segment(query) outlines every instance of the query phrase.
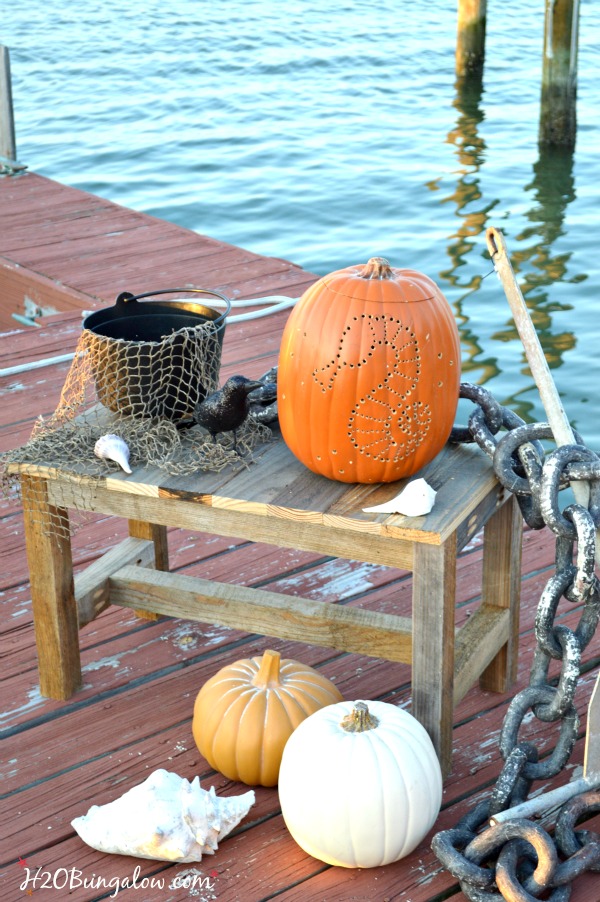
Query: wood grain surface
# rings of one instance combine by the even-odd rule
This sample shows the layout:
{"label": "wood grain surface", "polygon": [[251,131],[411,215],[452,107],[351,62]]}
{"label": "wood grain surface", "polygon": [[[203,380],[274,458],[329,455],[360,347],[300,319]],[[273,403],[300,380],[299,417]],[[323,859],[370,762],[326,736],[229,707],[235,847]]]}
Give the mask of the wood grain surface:
{"label": "wood grain surface", "polygon": [[[410,665],[168,616],[156,621],[137,618],[131,609],[110,605],[79,631],[83,687],[65,702],[44,698],[40,693],[22,509],[18,494],[1,494],[0,588],[3,616],[0,620],[2,709],[0,888],[2,898],[14,902],[28,897],[22,887],[25,871],[77,868],[89,879],[125,880],[139,863],[141,877],[163,879],[163,889],[120,889],[119,902],[191,902],[190,889],[168,889],[174,878],[191,867],[105,855],[88,848],[75,833],[70,822],[94,805],[109,802],[162,766],[229,796],[247,790],[211,770],[194,745],[190,726],[195,695],[206,680],[225,665],[271,648],[312,666],[334,681],[346,699],[376,698],[411,709],[411,669]],[[468,689],[455,709],[452,722],[453,770],[444,787],[442,810],[433,830],[410,856],[388,867],[353,871],[328,866],[304,853],[285,829],[275,789],[258,788],[250,814],[197,870],[212,877],[214,888],[206,897],[219,902],[438,902],[465,899],[456,881],[429,849],[432,832],[450,827],[490,793],[502,765],[497,740],[511,697],[527,685],[535,645],[534,624],[538,599],[554,567],[554,536],[525,529],[520,573],[521,606],[515,686],[510,692],[492,693],[476,685]],[[10,266],[32,271],[16,289],[0,276],[0,287],[11,285],[11,304],[22,305],[25,292],[36,290],[41,304],[79,294],[99,305],[110,304],[121,290],[140,291],[182,282],[225,290],[238,297],[285,293],[295,297],[316,278],[286,261],[262,258],[31,174],[0,179],[0,255]],[[302,550],[212,534],[175,521],[167,530],[170,567],[176,574],[259,589],[371,612],[411,617],[413,579],[404,563],[335,558],[318,548]],[[61,364],[1,380],[1,451],[25,443],[36,418],[55,410],[69,365]],[[66,302],[56,315],[41,318],[39,328],[20,327],[9,315],[0,338],[0,368],[74,351],[81,327],[81,311]],[[225,336],[222,374],[257,376],[275,364],[284,315],[229,328]],[[75,517],[72,550],[77,595],[88,595],[78,576],[129,536],[128,519],[83,512]],[[482,603],[483,550],[476,505],[457,563],[455,625],[477,633],[485,620],[471,622]],[[600,639],[596,635],[586,650],[576,700],[582,720],[578,741],[566,770],[545,790],[565,781],[582,765],[587,706],[600,662]],[[362,487],[329,502],[328,515],[347,518],[384,497]],[[521,738],[535,742],[544,757],[554,749],[557,728],[531,718]],[[588,874],[574,881],[571,902],[598,902],[598,875]],[[63,897],[75,902],[96,902],[110,891],[79,887]],[[575,628],[582,609],[569,603],[559,606],[558,623]],[[61,893],[37,888],[32,897],[58,899]],[[500,632],[506,615],[500,612],[486,627]],[[600,831],[599,814],[579,827]],[[289,525],[279,518],[254,513],[255,519]],[[274,505],[286,498],[284,484]],[[53,572],[46,559],[39,572]],[[97,573],[97,587],[102,594],[103,578]],[[459,640],[454,658],[462,658]]]}

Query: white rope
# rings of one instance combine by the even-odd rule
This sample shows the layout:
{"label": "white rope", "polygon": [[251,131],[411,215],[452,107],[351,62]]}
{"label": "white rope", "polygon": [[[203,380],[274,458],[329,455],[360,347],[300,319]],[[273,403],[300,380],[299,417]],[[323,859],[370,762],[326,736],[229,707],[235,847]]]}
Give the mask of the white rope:
{"label": "white rope", "polygon": [[3,369],[0,370],[0,378],[16,375],[20,373],[41,368],[52,365],[72,361],[75,355],[72,353],[54,357],[42,359]]}
{"label": "white rope", "polygon": [[[248,307],[266,304],[267,306],[263,309],[227,317],[226,323],[235,323],[259,318],[273,314],[293,306],[294,306],[300,298],[290,298],[286,296],[269,296],[264,298],[241,300],[234,300],[230,301],[231,307],[239,308]],[[210,303],[216,307],[226,305],[217,298],[213,300],[212,297]]]}
{"label": "white rope", "polygon": [[[299,299],[285,296],[266,296],[268,297],[242,300],[234,300],[230,302],[232,307],[240,308],[267,305],[262,309],[227,317],[226,324],[247,321],[267,316],[288,308],[294,306]],[[6,368],[0,370],[0,378],[13,376],[22,373],[52,365],[68,362],[74,359],[75,354],[71,353],[30,362]],[[211,299],[211,306],[225,306],[225,302],[221,302],[219,298]]]}

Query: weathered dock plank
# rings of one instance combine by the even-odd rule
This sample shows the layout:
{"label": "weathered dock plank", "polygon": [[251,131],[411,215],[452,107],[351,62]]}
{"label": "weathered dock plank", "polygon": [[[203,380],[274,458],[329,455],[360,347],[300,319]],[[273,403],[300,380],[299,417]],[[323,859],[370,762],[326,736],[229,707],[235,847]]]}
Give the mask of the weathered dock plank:
{"label": "weathered dock plank", "polygon": [[[189,902],[193,892],[172,882],[190,871],[210,878],[212,888],[200,891],[200,902],[265,902],[272,897],[290,902],[348,902],[352,900],[426,902],[464,898],[454,878],[441,867],[429,847],[430,834],[410,857],[386,868],[351,871],[327,866],[305,854],[293,841],[282,820],[276,790],[258,789],[251,814],[210,858],[193,867],[104,855],[86,847],[69,824],[92,804],[111,800],[161,766],[191,778],[196,773],[226,795],[247,789],[213,772],[194,746],[191,730],[192,701],[203,682],[223,665],[271,647],[314,666],[334,680],[346,698],[379,698],[410,708],[410,666],[183,620],[143,621],[126,609],[110,608],[80,632],[85,688],[64,703],[40,697],[19,496],[0,498],[0,598],[4,615],[0,624],[4,668],[0,676],[4,732],[1,794],[5,816],[0,827],[0,889],[9,902],[27,897],[22,887],[26,867],[64,874],[68,867],[105,881],[105,889],[75,886],[67,897],[75,902],[94,902],[109,895],[108,882],[130,878],[139,864],[139,877],[164,881],[148,890],[119,888],[118,898],[124,902]],[[73,352],[81,332],[81,311],[113,302],[120,290],[142,291],[185,283],[220,289],[234,298],[275,294],[298,296],[316,277],[285,260],[264,258],[29,173],[0,181],[0,291],[0,369]],[[326,604],[335,603],[409,616],[413,578],[404,571],[170,528],[170,566],[181,573],[309,597]],[[434,830],[448,827],[489,793],[502,765],[497,744],[503,718],[514,692],[527,685],[535,641],[534,620],[540,593],[553,569],[554,543],[551,533],[526,530],[523,539],[522,606],[517,684],[510,693],[494,694],[473,687],[455,709],[453,737],[453,771],[445,785],[442,811]],[[27,440],[37,415],[53,413],[70,364],[64,362],[2,379],[2,451]],[[228,326],[223,349],[223,377],[239,372],[256,377],[276,363],[285,312],[266,318]],[[77,515],[73,547],[76,572],[127,535],[126,523],[115,518]],[[456,626],[464,624],[480,604],[481,537],[476,535],[458,561]],[[600,636],[587,647],[577,698],[583,725],[570,764],[559,780],[566,780],[582,761],[585,711],[600,659]],[[22,311],[25,297],[36,304],[59,312],[38,318],[39,327],[20,326],[9,314]],[[575,882],[571,902],[597,902],[597,877],[589,874]],[[526,725],[545,754],[555,745],[556,727],[535,723]],[[574,627],[580,608],[566,604],[559,612],[560,623]],[[597,830],[600,815],[589,822]]]}
{"label": "weathered dock plank", "polygon": [[297,296],[316,278],[291,262],[275,257],[264,257],[145,214],[135,212],[82,191],[64,186],[30,172],[15,177],[0,179],[0,217],[3,223],[3,234],[0,246],[0,278],[6,286],[5,302],[0,309],[0,329],[10,328],[12,312],[23,314],[27,296],[41,307],[57,310],[82,309],[114,303],[116,296],[123,290],[138,292],[187,285],[219,289],[231,296],[257,297],[276,293]]}

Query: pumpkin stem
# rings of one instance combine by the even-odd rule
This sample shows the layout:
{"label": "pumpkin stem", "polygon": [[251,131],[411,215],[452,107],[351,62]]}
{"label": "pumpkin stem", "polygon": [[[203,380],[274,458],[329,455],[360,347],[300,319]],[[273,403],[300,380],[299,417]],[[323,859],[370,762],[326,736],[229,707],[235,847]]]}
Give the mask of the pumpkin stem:
{"label": "pumpkin stem", "polygon": [[266,688],[273,685],[280,685],[280,653],[272,650],[266,650],[262,656],[259,669],[251,681],[252,685],[259,688]]}
{"label": "pumpkin stem", "polygon": [[340,726],[347,732],[364,732],[377,727],[379,723],[379,719],[370,713],[367,704],[361,700],[355,703],[352,711],[342,719]]}
{"label": "pumpkin stem", "polygon": [[393,271],[388,261],[382,257],[374,257],[369,259],[368,263],[363,266],[360,274],[362,278],[367,279],[384,280],[393,278]]}

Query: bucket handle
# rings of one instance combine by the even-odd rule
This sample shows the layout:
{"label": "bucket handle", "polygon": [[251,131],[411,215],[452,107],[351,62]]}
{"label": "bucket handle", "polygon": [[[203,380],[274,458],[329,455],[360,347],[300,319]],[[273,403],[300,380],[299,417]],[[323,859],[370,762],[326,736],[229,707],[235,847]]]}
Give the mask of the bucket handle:
{"label": "bucket handle", "polygon": [[[216,322],[219,322],[226,317],[229,324],[268,316],[269,315],[294,306],[300,298],[280,295],[242,300],[231,300],[220,292],[214,289],[192,288],[177,288],[175,289],[163,289],[136,295],[123,291],[117,298],[117,304],[121,304],[131,300],[136,300],[166,293],[177,293],[190,292],[204,294],[219,298],[226,309]],[[243,307],[255,307],[265,305],[262,309],[235,315],[229,315],[232,308]]]}
{"label": "bucket handle", "polygon": [[[215,322],[225,319],[231,309],[231,300],[217,290],[201,288],[173,288],[171,289],[160,289],[135,295],[127,291],[120,293],[116,299],[116,304],[119,305],[125,304],[130,301],[137,301],[142,299],[164,294],[175,294],[190,293],[208,295],[218,298],[224,303],[225,309]],[[196,299],[192,298],[182,298],[182,300],[187,300],[192,301]]]}

